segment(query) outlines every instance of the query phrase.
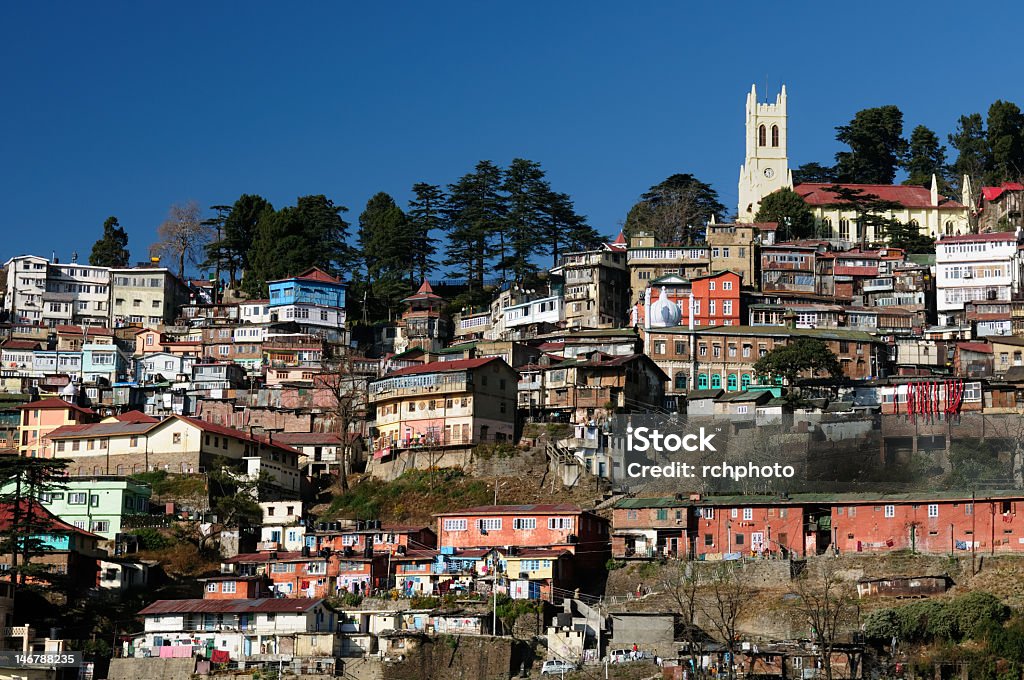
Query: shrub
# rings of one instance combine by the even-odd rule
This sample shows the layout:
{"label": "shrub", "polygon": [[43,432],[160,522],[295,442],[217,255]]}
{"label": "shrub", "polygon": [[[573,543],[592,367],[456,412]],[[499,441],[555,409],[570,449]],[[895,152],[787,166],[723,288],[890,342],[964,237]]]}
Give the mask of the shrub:
{"label": "shrub", "polygon": [[611,558],[605,562],[605,567],[607,571],[612,571],[626,567],[626,561],[618,560]]}
{"label": "shrub", "polygon": [[150,528],[140,528],[131,533],[136,536],[140,550],[161,550],[169,547],[174,544],[173,540],[156,529]]}

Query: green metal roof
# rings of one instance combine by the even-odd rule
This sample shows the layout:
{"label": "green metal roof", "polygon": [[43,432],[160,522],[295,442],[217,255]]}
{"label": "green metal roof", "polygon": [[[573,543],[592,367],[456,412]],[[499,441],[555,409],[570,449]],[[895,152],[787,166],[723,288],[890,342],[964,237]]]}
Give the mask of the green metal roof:
{"label": "green metal roof", "polygon": [[708,327],[692,330],[684,326],[676,326],[664,328],[650,329],[649,334],[665,333],[687,335],[691,334],[732,336],[736,337],[741,336],[772,336],[807,337],[825,339],[866,342],[881,342],[880,338],[866,332],[840,328],[789,328],[781,326],[720,326]]}
{"label": "green metal roof", "polygon": [[631,509],[658,508],[681,507],[686,507],[692,504],[688,499],[678,499],[674,497],[649,497],[647,498],[629,498],[621,499],[612,506],[616,509],[622,508]]}

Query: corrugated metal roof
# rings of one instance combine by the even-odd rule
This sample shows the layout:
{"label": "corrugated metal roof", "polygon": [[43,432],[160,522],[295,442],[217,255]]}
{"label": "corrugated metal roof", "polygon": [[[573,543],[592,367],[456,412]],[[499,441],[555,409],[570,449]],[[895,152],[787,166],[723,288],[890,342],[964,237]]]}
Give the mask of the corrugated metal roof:
{"label": "corrugated metal roof", "polygon": [[564,503],[562,504],[539,504],[484,506],[478,506],[456,511],[444,513],[434,513],[435,517],[471,515],[498,515],[531,513],[546,514],[575,514],[583,512],[577,505]]}
{"label": "corrugated metal roof", "polygon": [[176,613],[229,613],[233,614],[264,613],[303,613],[322,603],[322,598],[263,598],[255,599],[220,600],[210,599],[158,600],[138,612],[139,615],[156,615]]}
{"label": "corrugated metal roof", "polygon": [[622,499],[615,503],[614,508],[621,509],[673,508],[690,506],[691,502],[687,499],[680,499],[673,497],[655,497],[651,498],[628,498]]}

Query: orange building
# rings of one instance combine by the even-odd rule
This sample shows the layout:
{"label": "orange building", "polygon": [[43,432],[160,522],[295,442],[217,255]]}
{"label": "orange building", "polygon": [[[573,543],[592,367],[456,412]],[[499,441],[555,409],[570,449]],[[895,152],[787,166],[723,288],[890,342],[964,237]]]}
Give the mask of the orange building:
{"label": "orange building", "polygon": [[[716,273],[690,278],[693,298],[693,309],[694,325],[699,326],[741,326],[740,291],[742,279],[740,275],[731,271],[722,271]],[[689,304],[681,305],[682,317],[680,325],[689,326]]]}
{"label": "orange building", "polygon": [[23,456],[53,458],[52,443],[47,436],[56,429],[67,426],[100,422],[100,416],[90,409],[78,406],[58,398],[50,398],[21,405],[17,407],[21,412],[19,431],[18,453]]}
{"label": "orange building", "polygon": [[[228,574],[212,577],[197,580],[205,584],[204,589],[203,599],[225,600],[232,599],[257,599],[270,597],[269,580],[263,575],[244,576],[233,574]],[[232,568],[232,565],[225,565]]]}

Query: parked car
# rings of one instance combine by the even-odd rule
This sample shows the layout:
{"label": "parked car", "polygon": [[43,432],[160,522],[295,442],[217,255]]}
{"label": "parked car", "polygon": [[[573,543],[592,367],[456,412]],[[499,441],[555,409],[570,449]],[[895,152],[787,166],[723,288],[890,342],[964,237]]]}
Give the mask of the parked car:
{"label": "parked car", "polygon": [[576,664],[562,660],[550,660],[544,662],[542,666],[541,673],[543,675],[554,675],[572,672],[577,668]]}

